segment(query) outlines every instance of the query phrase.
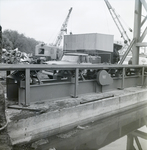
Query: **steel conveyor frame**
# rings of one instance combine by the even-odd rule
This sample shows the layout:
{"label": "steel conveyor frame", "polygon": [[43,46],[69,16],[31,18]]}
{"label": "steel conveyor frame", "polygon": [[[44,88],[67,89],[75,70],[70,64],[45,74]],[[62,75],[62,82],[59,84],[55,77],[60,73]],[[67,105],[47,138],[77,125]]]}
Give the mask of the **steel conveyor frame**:
{"label": "steel conveyor frame", "polygon": [[[35,64],[29,65],[18,65],[8,64],[4,65],[0,65],[0,70],[6,71],[10,71],[15,70],[25,71],[25,80],[20,83],[18,91],[18,103],[21,104],[26,105],[30,105],[31,103],[40,102],[48,100],[52,100],[63,97],[69,97],[71,96],[75,98],[82,94],[91,93],[99,93],[114,90],[120,88],[118,89],[123,89],[129,87],[142,86],[146,85],[145,80],[146,82],[146,73],[147,65],[112,65],[108,64],[82,65],[68,65],[64,66],[60,65],[33,65]],[[57,69],[58,70],[73,70],[77,73],[75,73],[75,77],[70,79],[70,80],[60,82],[62,81],[58,80],[55,82],[51,82],[33,85],[30,84],[30,70],[44,70],[46,69],[53,70]],[[103,85],[98,84],[96,79],[86,80],[79,80],[79,70],[83,70],[85,69],[95,69],[100,71],[101,70],[120,70],[121,73],[116,77],[117,76],[112,76],[113,80],[113,84]],[[126,74],[127,70],[137,70],[139,71],[135,74],[129,75]]]}

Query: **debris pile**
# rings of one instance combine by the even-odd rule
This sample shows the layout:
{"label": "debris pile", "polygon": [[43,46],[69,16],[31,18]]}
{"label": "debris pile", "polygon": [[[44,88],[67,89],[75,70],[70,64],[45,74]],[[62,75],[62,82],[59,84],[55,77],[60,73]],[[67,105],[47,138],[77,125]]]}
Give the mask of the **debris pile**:
{"label": "debris pile", "polygon": [[2,49],[2,63],[11,64],[27,63],[31,63],[32,59],[33,59],[31,54],[28,54],[24,52],[19,51],[17,47],[16,49],[12,50],[10,50]]}

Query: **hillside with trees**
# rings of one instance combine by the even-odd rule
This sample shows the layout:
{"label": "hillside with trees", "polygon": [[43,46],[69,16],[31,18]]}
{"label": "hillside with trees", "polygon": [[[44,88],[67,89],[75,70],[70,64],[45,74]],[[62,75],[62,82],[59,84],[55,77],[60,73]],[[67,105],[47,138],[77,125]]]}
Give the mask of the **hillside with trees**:
{"label": "hillside with trees", "polygon": [[27,37],[26,38],[24,34],[20,34],[16,31],[8,30],[4,30],[2,33],[2,48],[8,50],[13,50],[17,48],[18,48],[19,51],[23,52],[30,53],[34,54],[35,50],[35,46],[40,42],[32,38]]}

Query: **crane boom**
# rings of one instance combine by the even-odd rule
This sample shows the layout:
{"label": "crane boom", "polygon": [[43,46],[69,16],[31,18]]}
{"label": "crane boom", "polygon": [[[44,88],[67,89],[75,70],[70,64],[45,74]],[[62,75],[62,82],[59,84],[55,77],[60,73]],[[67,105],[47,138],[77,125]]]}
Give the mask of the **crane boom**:
{"label": "crane boom", "polygon": [[[128,36],[123,26],[120,21],[118,16],[115,11],[112,7],[110,3],[109,4],[108,0],[104,0],[112,17],[120,33],[122,38],[123,38],[124,42],[124,43],[128,45],[127,41],[128,42],[129,41],[130,42],[131,41]],[[130,29],[129,29],[130,31],[132,30]]]}
{"label": "crane boom", "polygon": [[41,60],[47,60],[45,61],[52,60],[56,60],[60,59],[61,55],[62,57],[62,52],[63,52],[62,48],[59,47],[61,43],[61,41],[65,31],[67,31],[67,25],[72,9],[72,7],[71,7],[67,16],[61,27],[60,31],[55,42],[55,44],[52,44],[48,45],[44,43],[39,43],[41,44],[36,45],[35,50],[35,56],[36,56]]}
{"label": "crane boom", "polygon": [[61,41],[63,37],[64,32],[67,31],[67,24],[72,10],[72,6],[69,10],[69,12],[66,18],[61,27],[60,32],[54,45],[54,46],[58,46],[56,47],[60,46],[61,42]]}

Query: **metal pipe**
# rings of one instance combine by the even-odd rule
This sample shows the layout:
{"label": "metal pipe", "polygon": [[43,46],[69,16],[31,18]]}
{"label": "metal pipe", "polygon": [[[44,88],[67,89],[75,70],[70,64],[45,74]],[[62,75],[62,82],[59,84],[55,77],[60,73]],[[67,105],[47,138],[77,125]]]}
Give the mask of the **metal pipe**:
{"label": "metal pipe", "polygon": [[96,101],[109,98],[114,97],[114,94],[108,96],[106,96],[99,98],[87,101],[83,101],[79,103],[82,104],[83,104]]}

